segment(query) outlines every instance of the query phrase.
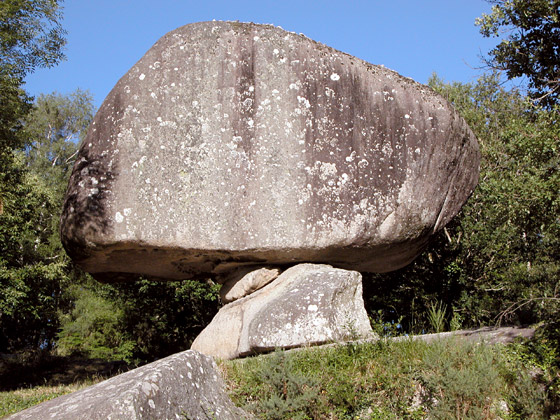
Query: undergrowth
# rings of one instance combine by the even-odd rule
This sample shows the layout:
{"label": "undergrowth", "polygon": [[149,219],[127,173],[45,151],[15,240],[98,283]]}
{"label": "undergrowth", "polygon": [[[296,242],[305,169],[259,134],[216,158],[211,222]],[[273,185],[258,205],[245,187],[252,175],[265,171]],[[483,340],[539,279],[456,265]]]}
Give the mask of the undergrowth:
{"label": "undergrowth", "polygon": [[[429,344],[419,340],[406,339],[401,341],[381,340],[375,343],[355,344],[290,352],[278,351],[270,355],[222,363],[230,394],[235,403],[264,420],[297,419],[366,419],[375,420],[408,419],[413,420],[428,419],[504,419],[560,419],[558,407],[554,399],[554,389],[550,389],[550,375],[525,345],[493,346],[456,339],[443,339]],[[551,366],[549,361],[544,365]]]}

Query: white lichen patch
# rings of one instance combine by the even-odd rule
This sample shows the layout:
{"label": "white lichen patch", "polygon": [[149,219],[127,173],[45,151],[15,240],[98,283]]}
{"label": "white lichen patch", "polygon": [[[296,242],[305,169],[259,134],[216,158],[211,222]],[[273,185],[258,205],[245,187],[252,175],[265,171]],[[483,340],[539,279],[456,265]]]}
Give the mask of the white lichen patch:
{"label": "white lichen patch", "polygon": [[311,106],[311,105],[308,99],[304,97],[300,96],[297,96],[298,103],[302,105],[306,108],[310,108]]}
{"label": "white lichen patch", "polygon": [[356,156],[356,152],[354,151],[352,151],[351,154],[346,157],[345,158],[346,162],[351,162],[355,160]]}

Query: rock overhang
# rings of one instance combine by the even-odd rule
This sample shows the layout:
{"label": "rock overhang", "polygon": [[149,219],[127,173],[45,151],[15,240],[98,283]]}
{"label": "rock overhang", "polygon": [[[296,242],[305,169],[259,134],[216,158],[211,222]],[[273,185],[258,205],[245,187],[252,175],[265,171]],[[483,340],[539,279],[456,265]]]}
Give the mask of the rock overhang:
{"label": "rock overhang", "polygon": [[69,185],[62,218],[62,241],[72,258],[99,278],[144,276],[177,279],[224,272],[240,265],[287,265],[302,262],[322,262],[360,271],[389,271],[404,266],[420,253],[430,236],[444,226],[459,210],[477,184],[479,155],[476,139],[458,112],[432,90],[383,67],[373,65],[296,34],[272,26],[230,22],[206,22],[184,26],[164,36],[117,84],[100,108],[82,146]]}

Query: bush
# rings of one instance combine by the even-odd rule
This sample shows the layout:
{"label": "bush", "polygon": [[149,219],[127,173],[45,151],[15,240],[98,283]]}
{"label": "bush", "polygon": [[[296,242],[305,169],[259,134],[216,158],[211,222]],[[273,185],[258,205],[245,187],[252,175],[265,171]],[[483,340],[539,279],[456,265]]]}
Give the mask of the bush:
{"label": "bush", "polygon": [[77,354],[84,355],[91,358],[97,358],[107,360],[123,360],[129,363],[133,361],[133,352],[135,344],[130,335],[121,329],[124,318],[124,311],[113,302],[98,295],[85,287],[73,287],[73,292],[75,300],[73,310],[62,317],[62,328],[58,335],[57,348],[58,353],[63,356]]}
{"label": "bush", "polygon": [[[518,347],[494,346],[451,339],[428,344],[420,340],[402,339],[398,341],[380,340],[375,343],[345,345],[330,348],[308,349],[222,363],[231,398],[239,405],[265,419],[402,419],[415,420],[426,419],[531,419],[554,418],[553,400],[545,390],[546,378],[532,375],[534,363],[513,363],[513,353]],[[299,394],[290,393],[299,389]]]}
{"label": "bush", "polygon": [[199,333],[209,322],[218,310],[218,286],[194,280],[159,282],[144,280],[119,284],[102,284],[90,279],[72,288],[74,298],[71,312],[62,316],[62,328],[58,336],[58,351],[62,354],[71,354],[76,353],[107,360],[123,360],[129,363],[142,364],[187,349]]}

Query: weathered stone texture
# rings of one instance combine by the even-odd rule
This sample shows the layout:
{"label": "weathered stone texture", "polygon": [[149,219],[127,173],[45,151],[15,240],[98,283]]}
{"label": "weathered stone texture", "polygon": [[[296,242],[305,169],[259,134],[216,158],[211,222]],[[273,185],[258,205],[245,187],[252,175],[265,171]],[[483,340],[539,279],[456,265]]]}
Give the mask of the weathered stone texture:
{"label": "weathered stone texture", "polygon": [[116,85],[101,107],[81,149],[71,178],[62,217],[62,239],[73,260],[102,280],[141,274],[175,280],[207,273],[221,273],[243,264],[292,264],[300,262],[322,262],[360,271],[390,271],[406,265],[421,251],[430,236],[444,225],[457,213],[477,183],[479,155],[476,138],[454,109],[432,90],[383,67],[372,65],[296,34],[272,26],[229,22],[208,22],[186,25],[162,37]]}
{"label": "weathered stone texture", "polygon": [[225,386],[213,359],[190,350],[166,358],[112,378],[87,388],[40,404],[8,417],[9,420],[98,420],[186,419],[209,420],[222,419],[229,420],[249,419],[254,418],[235,406],[225,392]]}
{"label": "weathered stone texture", "polygon": [[246,268],[239,271],[235,270],[226,280],[220,290],[220,298],[223,303],[228,303],[246,296],[260,289],[278,277],[280,273],[280,269],[276,268],[271,268],[261,267],[263,268],[256,269]]}
{"label": "weathered stone texture", "polygon": [[212,321],[193,343],[192,348],[205,354],[226,359],[231,359],[241,356],[268,351],[278,348],[289,348],[362,338],[372,335],[371,327],[363,304],[361,276],[359,272],[333,268],[329,265],[301,264],[288,269],[272,282],[256,292],[223,307]]}

